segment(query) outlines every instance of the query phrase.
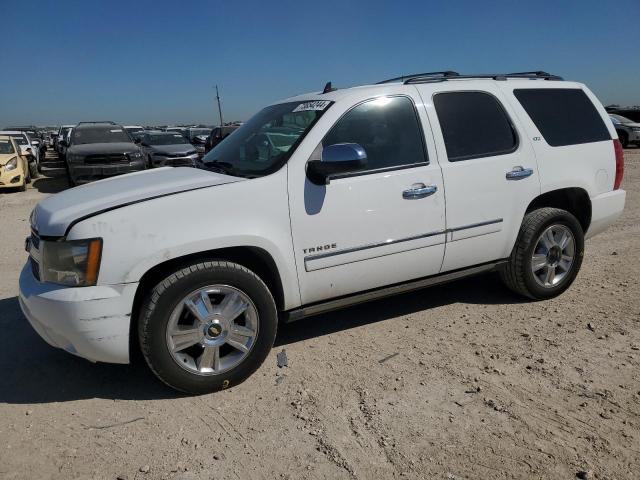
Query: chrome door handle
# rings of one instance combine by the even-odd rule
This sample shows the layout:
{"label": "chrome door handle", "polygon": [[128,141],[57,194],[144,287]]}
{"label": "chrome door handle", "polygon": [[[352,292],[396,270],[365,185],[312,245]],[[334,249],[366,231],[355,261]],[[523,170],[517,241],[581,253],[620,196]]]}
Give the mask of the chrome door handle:
{"label": "chrome door handle", "polygon": [[506,180],[520,180],[528,177],[533,174],[533,169],[529,168],[525,168],[521,166],[516,166],[510,171],[506,173]]}
{"label": "chrome door handle", "polygon": [[409,200],[414,199],[418,199],[422,198],[427,197],[436,193],[437,189],[437,185],[431,185],[427,186],[422,183],[412,185],[411,189],[404,190],[402,193],[403,199],[407,199]]}

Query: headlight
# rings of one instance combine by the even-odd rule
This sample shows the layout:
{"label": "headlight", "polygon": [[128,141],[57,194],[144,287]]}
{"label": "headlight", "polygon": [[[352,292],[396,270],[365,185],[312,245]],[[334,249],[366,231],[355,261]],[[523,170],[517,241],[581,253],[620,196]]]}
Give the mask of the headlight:
{"label": "headlight", "polygon": [[6,171],[10,171],[16,169],[18,164],[17,161],[17,157],[14,157],[8,161],[5,165],[5,169]]}
{"label": "headlight", "polygon": [[42,281],[75,287],[96,285],[100,264],[102,248],[102,238],[56,242],[54,241],[42,241],[42,262],[41,269]]}
{"label": "headlight", "polygon": [[640,127],[633,127],[632,130],[638,132],[640,132]]}
{"label": "headlight", "polygon": [[131,152],[133,153],[129,153],[128,155],[131,160],[136,160],[142,158],[142,154],[139,152]]}

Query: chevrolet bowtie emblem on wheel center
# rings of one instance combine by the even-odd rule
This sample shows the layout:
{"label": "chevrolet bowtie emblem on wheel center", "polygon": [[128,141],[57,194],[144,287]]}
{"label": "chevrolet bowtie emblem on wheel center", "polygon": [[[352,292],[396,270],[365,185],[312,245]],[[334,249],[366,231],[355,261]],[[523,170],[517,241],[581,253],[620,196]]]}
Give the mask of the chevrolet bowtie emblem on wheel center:
{"label": "chevrolet bowtie emblem on wheel center", "polygon": [[217,324],[213,324],[208,327],[208,328],[207,332],[210,337],[217,337],[221,334],[222,330],[221,326]]}

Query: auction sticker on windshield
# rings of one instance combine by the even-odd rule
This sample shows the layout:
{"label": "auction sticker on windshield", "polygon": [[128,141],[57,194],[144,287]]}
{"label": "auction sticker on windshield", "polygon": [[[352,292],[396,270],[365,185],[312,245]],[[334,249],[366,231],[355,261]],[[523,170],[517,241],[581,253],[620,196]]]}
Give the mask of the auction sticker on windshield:
{"label": "auction sticker on windshield", "polygon": [[324,100],[318,100],[316,101],[311,101],[302,103],[295,108],[292,112],[311,111],[321,111],[327,108],[327,106],[332,102]]}

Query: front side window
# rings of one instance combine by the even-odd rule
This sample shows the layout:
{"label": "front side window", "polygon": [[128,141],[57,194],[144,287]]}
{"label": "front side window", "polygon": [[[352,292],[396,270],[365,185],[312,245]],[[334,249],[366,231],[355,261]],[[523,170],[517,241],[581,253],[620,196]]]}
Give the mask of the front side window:
{"label": "front side window", "polygon": [[544,89],[515,89],[513,93],[549,145],[555,147],[611,140],[611,137],[603,120],[593,104],[582,89],[556,89],[546,88]]}
{"label": "front side window", "polygon": [[372,170],[428,163],[423,140],[423,135],[413,103],[408,97],[398,96],[396,97],[382,97],[366,101],[349,110],[331,129],[322,142],[323,147],[340,143],[356,143],[363,147],[367,154],[367,170]]}
{"label": "front side window", "polygon": [[237,176],[257,177],[273,173],[283,166],[305,136],[333,102],[327,101],[298,101],[269,106],[259,112],[235,131],[233,135],[228,136],[203,158],[203,167]]}
{"label": "front side window", "polygon": [[124,129],[114,125],[108,126],[76,128],[72,132],[72,144],[76,145],[81,144],[106,143],[131,142],[131,139]]}
{"label": "front side window", "polygon": [[482,92],[446,92],[436,94],[433,99],[435,108],[440,124],[449,162],[506,154],[513,152],[517,148],[518,140],[516,133],[503,107],[493,95]]}

